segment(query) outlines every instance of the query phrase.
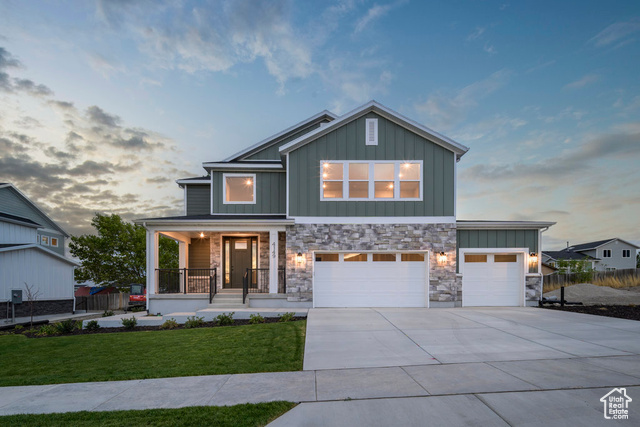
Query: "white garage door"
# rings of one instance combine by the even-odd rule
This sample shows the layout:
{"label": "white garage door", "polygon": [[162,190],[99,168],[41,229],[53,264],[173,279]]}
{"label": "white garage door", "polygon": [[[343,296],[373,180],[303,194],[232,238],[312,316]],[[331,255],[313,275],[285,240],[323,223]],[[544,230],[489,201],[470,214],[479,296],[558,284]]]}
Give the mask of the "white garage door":
{"label": "white garage door", "polygon": [[462,302],[464,306],[521,306],[523,299],[522,293],[524,285],[523,278],[523,254],[490,254],[465,253],[463,259]]}
{"label": "white garage door", "polygon": [[427,284],[427,269],[428,255],[424,253],[357,253],[315,253],[313,297],[315,307],[426,307],[425,291]]}

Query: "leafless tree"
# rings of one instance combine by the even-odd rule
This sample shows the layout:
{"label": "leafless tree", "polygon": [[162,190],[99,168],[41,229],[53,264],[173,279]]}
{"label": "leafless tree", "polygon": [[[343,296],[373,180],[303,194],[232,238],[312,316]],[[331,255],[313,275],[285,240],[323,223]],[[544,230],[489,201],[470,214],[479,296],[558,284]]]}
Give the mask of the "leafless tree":
{"label": "leafless tree", "polygon": [[30,329],[34,328],[33,327],[33,322],[34,308],[35,302],[40,294],[40,290],[35,286],[31,286],[25,282],[26,293],[26,298],[29,305],[30,313]]}

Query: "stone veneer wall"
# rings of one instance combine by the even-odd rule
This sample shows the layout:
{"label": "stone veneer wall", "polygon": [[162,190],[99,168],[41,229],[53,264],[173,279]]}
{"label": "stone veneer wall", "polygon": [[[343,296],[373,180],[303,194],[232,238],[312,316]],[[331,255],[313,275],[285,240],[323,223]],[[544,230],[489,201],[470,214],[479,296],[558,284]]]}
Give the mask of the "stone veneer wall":
{"label": "stone veneer wall", "polygon": [[[217,268],[217,289],[222,289],[223,282],[222,257],[222,236],[232,236],[235,234],[231,232],[211,232],[210,235],[211,249],[210,260],[211,268]],[[255,233],[249,233],[249,234],[258,236],[258,254],[259,252],[258,268],[269,268],[269,232],[257,232]],[[266,277],[268,281],[268,275]]]}
{"label": "stone veneer wall", "polygon": [[[33,315],[38,316],[56,314],[72,313],[74,305],[73,299],[69,299],[67,300],[35,300],[33,306]],[[29,317],[31,313],[30,305],[25,297],[22,304],[15,304],[15,317]],[[7,314],[7,304],[3,303],[0,312],[0,319],[10,318],[12,314],[10,306]]]}
{"label": "stone veneer wall", "polygon": [[[458,298],[461,282],[456,276],[456,225],[449,223],[436,224],[298,224],[287,227],[286,239],[287,291],[289,301],[312,301],[312,282],[313,266],[312,251],[319,250],[339,251],[378,250],[396,251],[411,250],[430,250],[429,293],[430,301],[455,302]],[[435,254],[442,251],[446,252],[448,258],[445,265],[438,265]],[[303,261],[298,264],[296,258],[298,252],[303,253]]]}
{"label": "stone veneer wall", "polygon": [[541,297],[540,292],[542,281],[542,276],[538,275],[533,276],[526,276],[526,296],[525,301],[539,301]]}

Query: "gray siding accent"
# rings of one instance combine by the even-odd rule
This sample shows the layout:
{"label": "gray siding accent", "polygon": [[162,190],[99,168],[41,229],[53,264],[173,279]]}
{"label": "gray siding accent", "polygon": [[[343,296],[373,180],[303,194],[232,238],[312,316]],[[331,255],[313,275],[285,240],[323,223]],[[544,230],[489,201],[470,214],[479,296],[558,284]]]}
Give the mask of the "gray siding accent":
{"label": "gray siding accent", "polygon": [[186,208],[187,215],[205,215],[210,214],[211,207],[210,202],[211,193],[210,190],[210,185],[186,185],[187,197],[187,210]]}
{"label": "gray siding accent", "polygon": [[[522,248],[526,247],[531,252],[538,253],[539,244],[538,239],[538,230],[464,230],[457,229],[456,259],[459,259],[459,248]],[[530,273],[536,271],[530,269]]]}
{"label": "gray siding accent", "polygon": [[[280,160],[279,148],[283,145],[296,139],[303,135],[320,127],[320,121],[295,133],[290,135],[283,139],[276,142],[272,145],[255,153],[243,158],[243,160]],[[327,122],[326,119],[321,122]]]}
{"label": "gray siding accent", "polygon": [[[46,232],[42,230],[37,230],[37,235],[38,235],[37,239],[39,244],[46,248],[63,256],[65,255],[65,239],[62,234],[56,233]],[[49,241],[53,237],[58,239],[58,245],[57,247],[49,245],[43,245],[41,242],[41,236],[49,236]]]}
{"label": "gray siding accent", "polygon": [[[247,171],[246,174],[256,174],[256,204],[223,204],[223,172],[212,171],[214,189],[213,194],[213,214],[286,214],[286,174],[283,172],[261,172]],[[242,174],[241,172],[225,172],[230,174],[235,173]]]}
{"label": "gray siding accent", "polygon": [[[289,154],[289,189],[290,193],[289,216],[454,216],[454,153],[372,112],[344,125]],[[423,201],[320,201],[320,164],[321,160],[423,160]],[[378,146],[365,146],[365,122],[366,118],[378,118]]]}

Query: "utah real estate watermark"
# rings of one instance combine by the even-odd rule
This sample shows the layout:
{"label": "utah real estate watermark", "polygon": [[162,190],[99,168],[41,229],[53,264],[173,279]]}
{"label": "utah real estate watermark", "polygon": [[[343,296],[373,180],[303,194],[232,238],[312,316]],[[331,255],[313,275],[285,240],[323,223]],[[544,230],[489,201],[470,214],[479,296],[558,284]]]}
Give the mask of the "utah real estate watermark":
{"label": "utah real estate watermark", "polygon": [[629,419],[629,413],[628,404],[633,400],[627,395],[626,388],[614,388],[600,399],[604,407],[604,419],[611,419],[620,420]]}

